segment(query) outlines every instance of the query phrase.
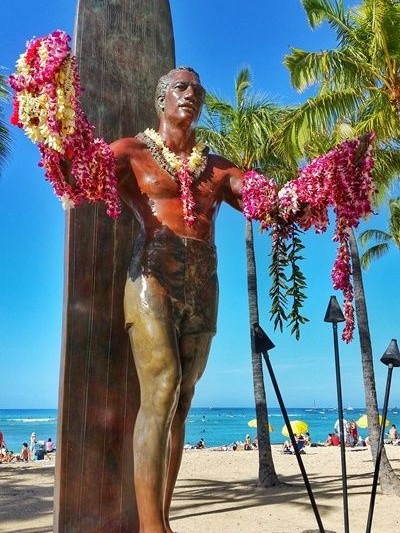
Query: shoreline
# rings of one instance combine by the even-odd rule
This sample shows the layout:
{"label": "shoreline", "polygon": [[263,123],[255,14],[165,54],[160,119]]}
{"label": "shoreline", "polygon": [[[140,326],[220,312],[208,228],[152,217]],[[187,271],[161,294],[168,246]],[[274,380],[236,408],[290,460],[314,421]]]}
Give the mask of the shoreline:
{"label": "shoreline", "polygon": [[[208,448],[201,450],[185,450],[172,505],[172,525],[177,533],[220,533],[249,531],[275,533],[300,533],[308,530],[317,531],[318,527],[295,456],[281,454],[281,446],[273,445],[272,450],[275,468],[281,485],[267,489],[258,488],[258,451],[221,451]],[[52,519],[54,476],[54,460],[46,460],[27,463],[0,464],[0,533],[47,533],[52,531]],[[338,533],[343,531],[343,507],[340,448],[335,447],[308,448],[302,458],[326,532],[331,531]],[[357,533],[365,530],[373,475],[373,466],[370,448],[346,449],[350,529]],[[381,494],[378,486],[372,532],[400,530],[400,498]],[[386,446],[387,454],[396,473],[400,476],[400,446]]]}

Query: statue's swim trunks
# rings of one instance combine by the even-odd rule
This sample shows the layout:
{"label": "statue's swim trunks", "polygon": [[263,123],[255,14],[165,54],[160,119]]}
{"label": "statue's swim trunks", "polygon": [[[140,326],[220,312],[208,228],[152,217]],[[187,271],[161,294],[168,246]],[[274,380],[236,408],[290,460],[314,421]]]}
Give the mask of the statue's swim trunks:
{"label": "statue's swim trunks", "polygon": [[218,300],[217,261],[215,246],[197,239],[177,236],[169,231],[161,231],[150,240],[144,243],[141,252],[136,254],[131,263],[125,289],[124,307],[126,329],[134,326],[139,314],[141,323],[144,317],[150,321],[155,320],[175,325],[178,335],[208,333],[215,334]]}

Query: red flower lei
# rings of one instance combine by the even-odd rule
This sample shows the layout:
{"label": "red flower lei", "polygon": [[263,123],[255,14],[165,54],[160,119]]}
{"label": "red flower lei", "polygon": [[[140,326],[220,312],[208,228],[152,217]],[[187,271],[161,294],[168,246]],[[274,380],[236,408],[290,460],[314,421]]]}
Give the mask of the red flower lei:
{"label": "red flower lei", "polygon": [[339,243],[337,254],[332,270],[333,287],[344,292],[344,312],[346,323],[342,337],[347,343],[352,339],[354,328],[353,290],[351,280],[351,268],[347,229],[357,227],[360,219],[372,213],[372,200],[375,190],[372,177],[373,161],[371,154],[374,134],[368,136],[368,145],[358,161],[356,161],[361,140],[355,139],[345,141],[327,153],[315,159],[301,170],[297,179],[290,181],[279,191],[274,181],[253,171],[245,172],[242,189],[243,211],[247,219],[260,221],[263,229],[274,227],[278,237],[287,238],[290,233],[287,228],[294,223],[304,230],[314,227],[317,233],[325,232],[329,223],[328,208],[332,206],[336,217],[336,226],[333,240]]}
{"label": "red flower lei", "polygon": [[[115,171],[115,160],[111,148],[105,141],[94,136],[94,128],[89,122],[79,103],[79,96],[81,92],[75,58],[71,53],[69,44],[70,38],[65,32],[58,30],[47,36],[30,41],[27,45],[27,51],[18,59],[16,72],[9,77],[9,83],[14,90],[13,113],[10,122],[22,128],[31,140],[37,144],[42,157],[39,165],[44,168],[46,178],[52,185],[55,193],[61,200],[65,208],[73,207],[85,200],[92,202],[104,201],[108,215],[113,218],[117,218],[121,210]],[[71,173],[74,179],[74,185],[65,180],[62,170],[62,165],[66,158],[71,160]]]}

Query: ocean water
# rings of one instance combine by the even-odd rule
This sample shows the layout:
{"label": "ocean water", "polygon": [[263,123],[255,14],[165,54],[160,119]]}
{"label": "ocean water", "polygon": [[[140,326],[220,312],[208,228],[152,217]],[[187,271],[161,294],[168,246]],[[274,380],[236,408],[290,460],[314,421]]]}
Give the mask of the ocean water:
{"label": "ocean water", "polygon": [[[250,428],[247,423],[255,417],[255,410],[251,408],[192,408],[187,419],[185,443],[195,445],[202,437],[205,441],[207,447],[228,445],[235,441],[244,441],[246,434],[250,434],[253,439],[256,435],[256,428]],[[30,434],[35,430],[38,440],[47,440],[50,436],[56,444],[57,428],[57,409],[52,409],[0,410],[0,429],[3,433],[8,449],[19,452],[22,442],[29,442]],[[332,432],[337,417],[337,409],[316,407],[311,409],[301,408],[287,408],[289,420],[301,420],[308,423],[311,437],[313,441],[324,441],[328,433]],[[281,412],[279,408],[269,408],[269,422],[272,426],[271,441],[274,444],[282,443],[285,439],[281,432],[284,422]],[[348,420],[356,420],[366,411],[362,408],[355,408],[351,410],[345,410],[344,417]],[[388,420],[400,427],[400,408],[391,408],[388,413]],[[365,437],[368,429],[359,429],[359,433]]]}
{"label": "ocean water", "polygon": [[0,409],[0,430],[2,432],[8,449],[18,453],[20,452],[23,442],[27,442],[29,446],[31,432],[36,432],[37,440],[46,440],[50,437],[55,443],[57,430],[57,409]]}

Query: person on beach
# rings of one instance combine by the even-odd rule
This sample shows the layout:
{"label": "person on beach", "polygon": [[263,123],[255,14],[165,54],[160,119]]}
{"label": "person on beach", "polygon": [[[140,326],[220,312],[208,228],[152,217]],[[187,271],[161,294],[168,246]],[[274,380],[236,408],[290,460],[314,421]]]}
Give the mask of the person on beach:
{"label": "person on beach", "polygon": [[0,449],[4,449],[3,448],[7,449],[7,448],[2,431],[0,431]]}
{"label": "person on beach", "polygon": [[45,447],[46,454],[53,453],[51,452],[55,451],[53,442],[51,438],[49,437],[46,442]]}
{"label": "person on beach", "polygon": [[396,425],[394,424],[393,423],[388,432],[388,438],[390,443],[394,444],[399,438],[399,436]]}
{"label": "person on beach", "polygon": [[35,449],[36,449],[37,441],[36,432],[32,432],[30,436],[30,442],[29,446],[31,459],[32,461],[34,459]]}
{"label": "person on beach", "polygon": [[358,441],[358,432],[357,425],[355,421],[356,420],[350,420],[347,426],[348,440],[350,448],[351,447],[355,447]]}
{"label": "person on beach", "polygon": [[204,449],[205,447],[205,442],[203,438],[201,438],[195,446],[195,449]]}
{"label": "person on beach", "polygon": [[[237,210],[242,211],[243,172],[227,159],[211,153],[202,143],[196,143],[194,128],[199,118],[205,94],[198,75],[192,68],[180,67],[160,78],[156,91],[156,106],[159,117],[158,131],[147,129],[134,137],[120,139],[110,144],[116,159],[119,195],[138,220],[140,228],[126,282],[124,302],[125,320],[140,386],[141,398],[133,436],[134,462],[134,480],[140,528],[140,533],[172,533],[169,521],[169,510],[184,448],[185,423],[197,383],[205,369],[212,339],[216,332],[218,295],[217,260],[214,242],[215,220],[222,201]],[[64,171],[67,178],[69,166],[67,160]]]}
{"label": "person on beach", "polygon": [[23,442],[25,443],[22,443],[22,447],[19,455],[16,455],[15,457],[17,461],[26,462],[28,462],[30,458],[30,452],[29,447],[27,442]]}
{"label": "person on beach", "polygon": [[247,450],[252,450],[252,444],[251,439],[249,434],[247,434],[245,438],[244,449],[244,450],[249,451]]}
{"label": "person on beach", "polygon": [[340,438],[338,433],[333,433],[331,436],[331,440],[332,446],[340,446]]}

